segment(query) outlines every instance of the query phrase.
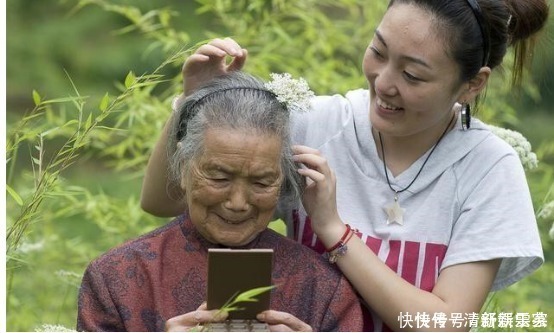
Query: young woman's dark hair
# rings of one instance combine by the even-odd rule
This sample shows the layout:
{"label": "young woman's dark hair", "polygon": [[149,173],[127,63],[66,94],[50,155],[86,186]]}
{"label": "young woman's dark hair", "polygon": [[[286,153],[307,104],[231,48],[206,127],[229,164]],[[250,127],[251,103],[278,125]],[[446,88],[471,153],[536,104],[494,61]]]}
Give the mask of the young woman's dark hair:
{"label": "young woman's dark hair", "polygon": [[449,46],[450,54],[460,66],[460,81],[470,80],[479,70],[483,65],[493,69],[500,65],[509,47],[514,47],[515,58],[512,70],[512,82],[516,84],[520,83],[524,67],[530,60],[534,46],[534,34],[544,26],[548,18],[549,8],[545,0],[451,0],[447,1],[437,0],[390,0],[389,7],[395,4],[412,4],[427,9],[437,17],[436,24],[441,28],[437,31],[444,31],[443,39]]}

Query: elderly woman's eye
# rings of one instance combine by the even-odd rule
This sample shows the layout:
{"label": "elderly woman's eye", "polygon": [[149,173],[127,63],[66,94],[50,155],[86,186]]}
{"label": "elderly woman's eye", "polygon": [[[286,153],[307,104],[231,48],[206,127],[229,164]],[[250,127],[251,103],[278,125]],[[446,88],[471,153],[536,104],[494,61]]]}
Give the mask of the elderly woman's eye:
{"label": "elderly woman's eye", "polygon": [[217,178],[211,178],[209,179],[215,182],[224,182],[228,180],[227,178],[219,178],[215,177]]}

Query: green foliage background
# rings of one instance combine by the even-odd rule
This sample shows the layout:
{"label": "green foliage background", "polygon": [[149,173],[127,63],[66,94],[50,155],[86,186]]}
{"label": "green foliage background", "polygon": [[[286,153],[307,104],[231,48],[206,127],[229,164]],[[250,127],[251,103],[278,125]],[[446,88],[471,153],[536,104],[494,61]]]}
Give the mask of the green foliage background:
{"label": "green foliage background", "polygon": [[[197,44],[214,37],[231,36],[248,49],[250,54],[246,70],[267,79],[270,72],[286,72],[306,78],[317,94],[343,93],[350,89],[366,87],[360,64],[365,49],[386,6],[386,1],[344,0],[156,0],[73,0],[57,1],[7,0],[7,190],[7,257],[7,331],[32,331],[44,324],[56,324],[71,328],[75,326],[76,300],[81,274],[90,260],[112,247],[167,222],[142,212],[139,206],[140,184],[149,154],[170,111],[171,98],[180,92],[180,66]],[[553,66],[548,61],[554,54],[551,35],[553,30],[551,21],[537,53],[537,60],[520,95],[514,94],[508,82],[509,73],[494,76],[479,116],[486,121],[520,131],[529,138],[540,161],[539,168],[527,173],[537,211],[553,200],[554,142],[550,127],[554,119],[552,108]],[[549,316],[548,332],[554,330],[554,245],[548,235],[554,216],[548,215],[538,219],[547,263],[529,278],[493,296],[485,309],[498,312],[546,312]]]}

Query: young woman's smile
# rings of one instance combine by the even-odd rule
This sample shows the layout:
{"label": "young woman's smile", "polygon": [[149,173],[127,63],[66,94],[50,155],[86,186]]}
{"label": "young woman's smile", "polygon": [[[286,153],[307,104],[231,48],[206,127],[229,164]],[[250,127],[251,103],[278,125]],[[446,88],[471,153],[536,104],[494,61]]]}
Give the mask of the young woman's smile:
{"label": "young woman's smile", "polygon": [[[390,8],[376,30],[375,35],[365,54],[363,68],[369,83],[371,96],[370,115],[372,126],[385,135],[404,137],[416,135],[430,135],[435,137],[436,132],[441,132],[451,118],[452,108],[461,95],[462,87],[459,81],[459,72],[456,62],[447,55],[443,38],[429,19],[429,14],[417,6],[400,4]],[[427,131],[436,126],[437,131]]]}

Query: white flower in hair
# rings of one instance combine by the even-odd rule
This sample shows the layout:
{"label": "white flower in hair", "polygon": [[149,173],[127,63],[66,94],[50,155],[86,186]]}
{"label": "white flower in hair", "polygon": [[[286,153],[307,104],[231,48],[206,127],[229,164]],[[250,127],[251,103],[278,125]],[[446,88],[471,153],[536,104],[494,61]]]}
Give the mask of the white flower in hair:
{"label": "white flower in hair", "polygon": [[265,87],[276,95],[278,101],[285,104],[290,109],[296,111],[307,111],[310,107],[310,99],[316,95],[310,89],[305,79],[301,78],[297,79],[293,79],[289,73],[277,74],[279,73],[272,73],[270,74],[272,81],[265,83]]}
{"label": "white flower in hair", "polygon": [[509,144],[515,149],[519,156],[521,162],[526,170],[532,170],[538,166],[538,160],[536,154],[532,150],[531,144],[529,142],[521,133],[512,130],[491,125],[488,125],[491,131],[496,135],[505,141]]}

